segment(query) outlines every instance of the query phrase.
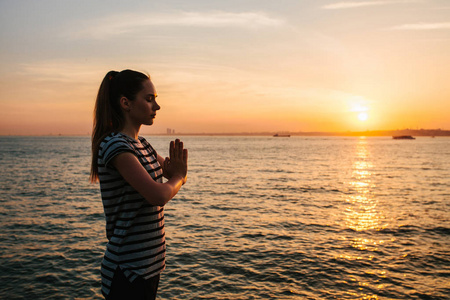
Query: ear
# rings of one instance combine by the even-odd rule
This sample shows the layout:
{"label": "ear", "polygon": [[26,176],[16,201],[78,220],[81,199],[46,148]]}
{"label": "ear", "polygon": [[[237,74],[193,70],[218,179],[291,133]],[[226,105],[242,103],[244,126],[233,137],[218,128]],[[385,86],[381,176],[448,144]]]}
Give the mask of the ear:
{"label": "ear", "polygon": [[121,97],[120,100],[120,106],[123,110],[128,112],[129,110],[130,112],[130,101],[125,97]]}

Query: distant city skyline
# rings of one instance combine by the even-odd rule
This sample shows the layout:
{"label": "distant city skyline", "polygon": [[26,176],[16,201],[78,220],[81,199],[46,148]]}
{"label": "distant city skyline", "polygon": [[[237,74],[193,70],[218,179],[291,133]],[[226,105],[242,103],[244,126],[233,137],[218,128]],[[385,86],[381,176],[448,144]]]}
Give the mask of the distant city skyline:
{"label": "distant city skyline", "polygon": [[97,90],[103,77],[109,70],[136,69],[150,74],[156,87],[160,106],[153,126],[141,128],[142,135],[163,134],[170,128],[179,133],[300,132],[331,132],[389,130],[408,128],[450,129],[450,84],[450,3],[446,0],[400,0],[346,1],[332,0],[300,1],[240,0],[213,2],[204,0],[151,2],[147,1],[108,2],[103,0],[91,2],[45,0],[41,1],[0,1],[0,135],[87,135],[91,133],[93,108]]}

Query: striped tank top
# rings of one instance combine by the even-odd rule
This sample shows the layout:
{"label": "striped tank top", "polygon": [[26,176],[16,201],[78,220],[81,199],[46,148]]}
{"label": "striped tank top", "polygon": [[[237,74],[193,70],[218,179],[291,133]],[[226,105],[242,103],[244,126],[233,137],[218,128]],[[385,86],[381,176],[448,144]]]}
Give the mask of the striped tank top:
{"label": "striped tank top", "polygon": [[144,279],[148,279],[161,273],[165,267],[165,256],[164,207],[151,205],[133,188],[126,182],[120,174],[110,163],[115,156],[124,152],[129,152],[135,155],[154,180],[162,183],[163,171],[157,159],[157,154],[152,147],[144,138],[140,137],[136,140],[121,133],[111,133],[101,142],[98,154],[98,169],[101,193],[106,221],[106,233],[108,241],[104,257],[101,265],[102,287],[102,293],[107,296],[111,288],[111,283],[116,269],[120,268],[129,281],[133,282],[138,276]]}

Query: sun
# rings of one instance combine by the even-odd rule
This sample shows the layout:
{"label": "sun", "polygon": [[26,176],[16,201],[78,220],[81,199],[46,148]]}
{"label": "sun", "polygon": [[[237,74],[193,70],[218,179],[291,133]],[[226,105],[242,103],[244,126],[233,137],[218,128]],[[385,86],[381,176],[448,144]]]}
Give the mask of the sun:
{"label": "sun", "polygon": [[366,112],[360,112],[358,115],[358,119],[361,121],[366,121],[368,118],[368,113]]}
{"label": "sun", "polygon": [[371,107],[374,101],[368,99],[362,96],[356,95],[346,99],[348,110],[347,116],[349,120],[347,121],[350,123],[356,128],[362,129],[363,127],[366,129],[370,126],[372,126],[377,115],[373,112]]}

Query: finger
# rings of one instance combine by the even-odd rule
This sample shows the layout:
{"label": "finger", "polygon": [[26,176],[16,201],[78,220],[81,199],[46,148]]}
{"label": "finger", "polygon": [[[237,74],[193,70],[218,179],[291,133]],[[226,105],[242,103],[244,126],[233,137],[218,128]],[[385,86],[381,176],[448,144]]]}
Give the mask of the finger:
{"label": "finger", "polygon": [[179,139],[176,139],[174,142],[174,159],[178,160],[182,158],[181,157],[180,153],[182,150],[181,151],[180,146],[182,147],[181,143]]}
{"label": "finger", "polygon": [[175,145],[174,141],[171,141],[170,144],[169,150],[169,154],[170,158],[173,158],[174,157],[174,153]]}
{"label": "finger", "polygon": [[179,154],[178,155],[179,149],[179,141],[180,143],[179,139],[177,139],[174,141],[174,145],[173,158],[176,159],[178,158]]}
{"label": "finger", "polygon": [[188,151],[187,149],[183,149],[183,162],[187,163],[188,159]]}
{"label": "finger", "polygon": [[178,153],[180,161],[181,160],[183,159],[183,150],[184,146],[183,142],[180,141],[179,144]]}
{"label": "finger", "polygon": [[163,164],[163,170],[165,174],[167,174],[166,172],[168,171],[169,165],[169,160],[170,159],[166,158]]}

